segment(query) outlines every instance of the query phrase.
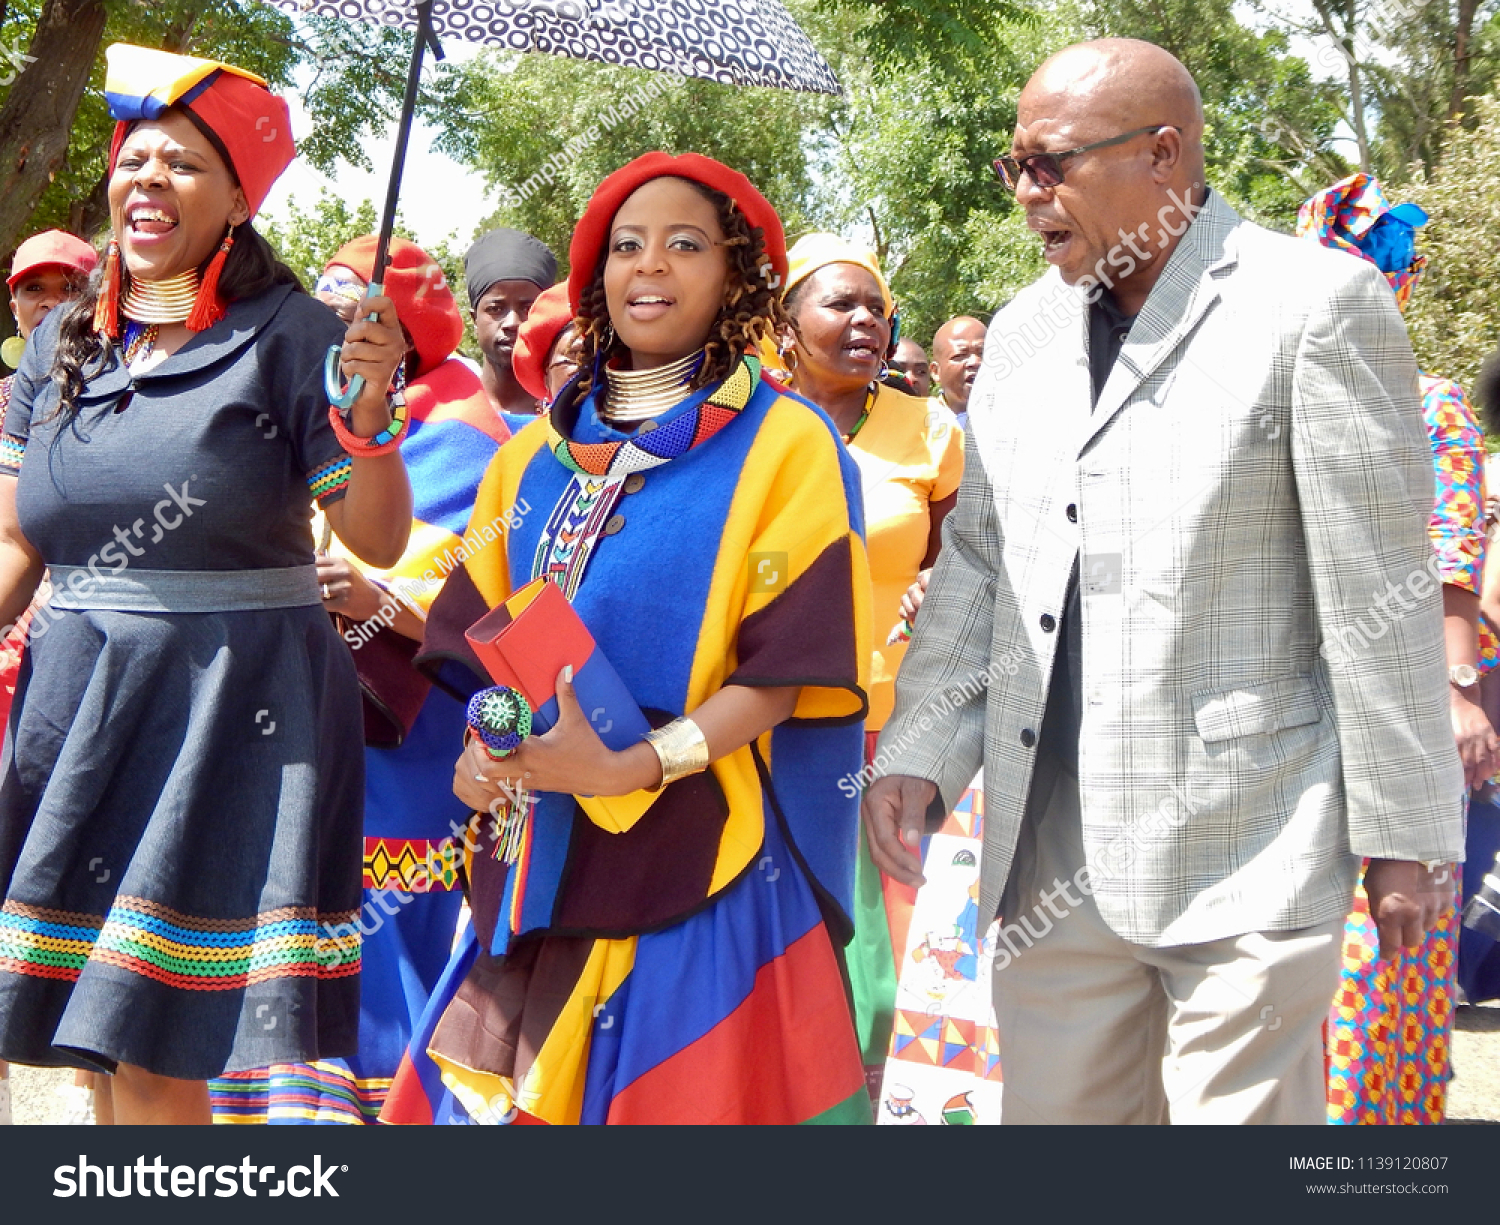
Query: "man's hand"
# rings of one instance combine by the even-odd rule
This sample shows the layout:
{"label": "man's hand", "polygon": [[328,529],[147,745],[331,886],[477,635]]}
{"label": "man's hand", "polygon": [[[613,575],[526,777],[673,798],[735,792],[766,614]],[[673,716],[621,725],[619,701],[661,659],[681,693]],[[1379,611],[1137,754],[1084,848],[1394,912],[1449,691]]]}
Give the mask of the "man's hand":
{"label": "man's hand", "polygon": [[1478,699],[1477,687],[1473,696],[1450,686],[1452,722],[1456,743],[1464,769],[1466,785],[1472,788],[1480,787],[1500,769],[1500,742]]}
{"label": "man's hand", "polygon": [[902,775],[893,775],[876,779],[867,790],[862,805],[862,813],[868,834],[873,860],[880,869],[907,886],[918,887],[926,882],[921,870],[920,841],[927,811],[937,792],[936,784],[928,780]]}
{"label": "man's hand", "polygon": [[1402,947],[1417,950],[1440,918],[1444,909],[1454,901],[1455,879],[1451,865],[1440,865],[1430,870],[1420,862],[1372,859],[1366,868],[1364,882],[1370,911],[1379,932],[1379,955],[1382,960],[1393,958]]}

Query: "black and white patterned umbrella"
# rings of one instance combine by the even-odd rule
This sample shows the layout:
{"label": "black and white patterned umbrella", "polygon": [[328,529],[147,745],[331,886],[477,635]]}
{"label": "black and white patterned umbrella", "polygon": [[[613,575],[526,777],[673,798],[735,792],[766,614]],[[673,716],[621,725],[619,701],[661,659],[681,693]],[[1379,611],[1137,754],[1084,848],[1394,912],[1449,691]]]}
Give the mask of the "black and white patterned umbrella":
{"label": "black and white patterned umbrella", "polygon": [[[424,52],[428,46],[441,59],[441,35],[470,42],[718,81],[728,85],[759,86],[837,95],[843,91],[829,66],[779,0],[381,0],[267,0],[286,11],[411,28],[417,32],[397,134],[396,149],[376,254],[373,292],[380,293]],[[357,377],[341,390],[336,347],[329,354],[325,372],[330,398],[345,409],[357,398],[364,383]]]}
{"label": "black and white patterned umbrella", "polygon": [[[701,78],[732,84],[834,94],[843,91],[829,66],[779,0],[432,0],[431,28],[438,37]],[[417,5],[410,0],[272,0],[284,10],[416,29],[418,22]]]}

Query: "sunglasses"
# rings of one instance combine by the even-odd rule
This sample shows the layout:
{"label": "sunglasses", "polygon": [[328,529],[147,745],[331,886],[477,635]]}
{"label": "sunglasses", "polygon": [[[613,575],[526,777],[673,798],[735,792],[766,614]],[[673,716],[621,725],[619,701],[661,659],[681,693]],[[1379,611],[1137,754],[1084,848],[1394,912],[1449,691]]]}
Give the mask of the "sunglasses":
{"label": "sunglasses", "polygon": [[1028,174],[1036,186],[1042,188],[1053,188],[1064,183],[1063,161],[1087,152],[1119,145],[1144,134],[1158,132],[1166,128],[1180,132],[1180,128],[1175,125],[1152,125],[1133,130],[1112,138],[1096,142],[1065,151],[1040,153],[1021,157],[1002,156],[994,160],[993,165],[998,178],[1012,193],[1017,190],[1022,173]]}

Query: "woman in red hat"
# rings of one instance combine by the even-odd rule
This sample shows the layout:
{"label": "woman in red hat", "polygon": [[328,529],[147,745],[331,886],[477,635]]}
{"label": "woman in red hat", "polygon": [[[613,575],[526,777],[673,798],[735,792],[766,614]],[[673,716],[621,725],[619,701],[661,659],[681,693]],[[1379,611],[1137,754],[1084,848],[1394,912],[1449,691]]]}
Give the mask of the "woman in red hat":
{"label": "woman in red hat", "polygon": [[[93,247],[76,236],[52,229],[28,238],[17,247],[7,283],[11,296],[9,304],[17,325],[19,350],[14,356],[7,354],[6,365],[17,366],[28,338],[50,312],[78,296],[99,259]],[[28,617],[24,617],[0,645],[0,721],[7,717],[18,676]],[[9,405],[15,375],[0,378],[0,420]]]}
{"label": "woman in red hat", "polygon": [[558,284],[544,291],[537,299],[519,330],[515,346],[513,365],[517,381],[544,406],[548,406],[578,369],[577,352],[579,339],[566,284]]}
{"label": "woman in red hat", "polygon": [[[115,1120],[122,1123],[208,1122],[207,1079],[228,1069],[351,1054],[357,1039],[359,944],[344,932],[358,911],[362,779],[359,688],[348,652],[327,616],[314,564],[309,501],[317,495],[345,544],[376,565],[398,559],[410,526],[410,493],[398,446],[406,410],[386,395],[405,348],[389,299],[366,300],[380,318],[345,327],[304,293],[249,222],[293,154],[286,105],[254,77],[230,66],[119,45],[110,48],[106,92],[118,122],[110,158],[111,237],[101,277],[76,304],[50,314],[27,346],[0,444],[0,569],[0,622],[20,616],[46,567],[54,593],[36,614],[0,764],[0,1057],[109,1071]],[[342,341],[343,368],[369,384],[347,419],[330,413],[321,370],[324,352]]]}
{"label": "woman in red hat", "polygon": [[[472,929],[423,1019],[381,1117],[390,1122],[719,1123],[869,1122],[870,1112],[841,964],[853,878],[857,789],[837,785],[858,771],[869,657],[869,587],[856,471],[826,417],[763,376],[755,352],[780,321],[776,290],[787,268],[781,224],[770,206],[745,177],[705,157],[649,153],[599,186],[572,239],[570,294],[582,338],[579,375],[557,395],[544,427],[528,427],[500,450],[479,491],[476,519],[530,507],[506,536],[455,568],[432,608],[419,662],[461,696],[489,683],[463,632],[516,589],[539,577],[558,585],[652,727],[648,738],[608,748],[613,721],[580,709],[568,670],[557,679],[558,723],[497,762],[474,740],[456,763],[454,792],[484,818],[472,830]],[[536,798],[533,806],[510,802],[518,784]]]}
{"label": "woman in red hat", "polygon": [[[462,831],[470,812],[451,792],[453,749],[465,727],[463,706],[411,667],[427,610],[464,539],[483,540],[482,525],[470,522],[474,496],[489,461],[509,434],[473,370],[453,354],[463,334],[463,319],[440,266],[415,243],[393,236],[383,283],[407,339],[405,399],[412,424],[401,447],[413,488],[414,514],[409,546],[395,567],[362,566],[336,546],[318,558],[318,572],[359,675],[365,706],[364,904],[356,926],[363,936],[358,1054],[255,1069],[217,1079],[209,1086],[215,1117],[233,1123],[373,1124],[406,1045],[452,949],[461,904]],[[329,307],[347,307],[351,320],[373,274],[376,236],[365,236],[341,247],[324,269],[315,295]]]}

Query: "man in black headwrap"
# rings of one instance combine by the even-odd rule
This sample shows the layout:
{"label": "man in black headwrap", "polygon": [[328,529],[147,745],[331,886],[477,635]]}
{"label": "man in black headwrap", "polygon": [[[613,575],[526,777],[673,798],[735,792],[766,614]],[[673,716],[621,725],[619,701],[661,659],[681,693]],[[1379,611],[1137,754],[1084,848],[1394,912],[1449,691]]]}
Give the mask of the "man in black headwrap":
{"label": "man in black headwrap", "polygon": [[537,401],[518,382],[513,371],[513,352],[520,327],[540,293],[556,283],[557,261],[547,245],[530,235],[504,227],[487,233],[476,241],[465,256],[465,278],[478,342],[486,360],[481,378],[491,402],[514,431],[531,420],[538,411]]}

